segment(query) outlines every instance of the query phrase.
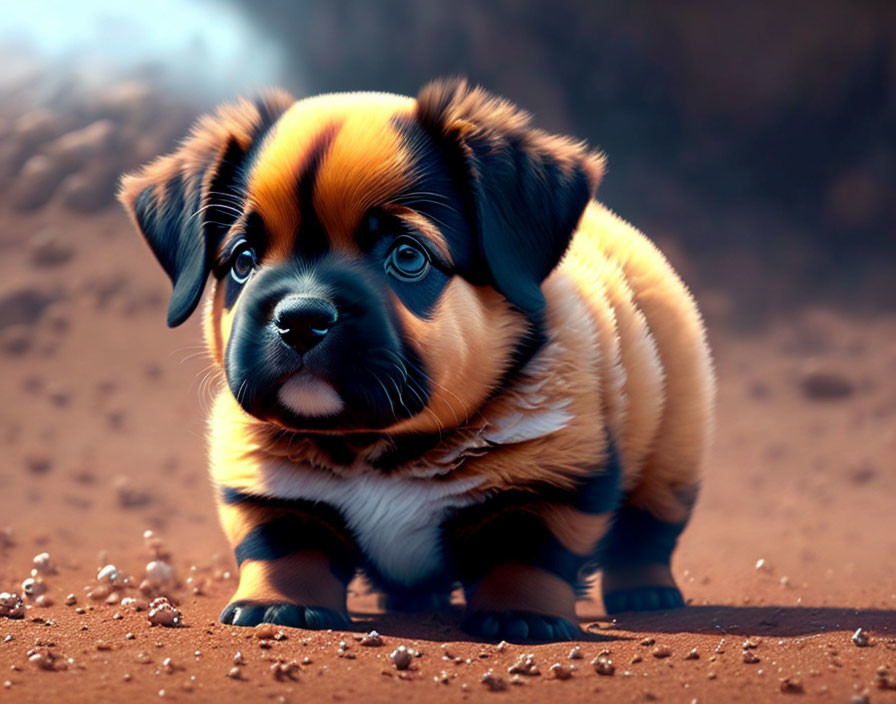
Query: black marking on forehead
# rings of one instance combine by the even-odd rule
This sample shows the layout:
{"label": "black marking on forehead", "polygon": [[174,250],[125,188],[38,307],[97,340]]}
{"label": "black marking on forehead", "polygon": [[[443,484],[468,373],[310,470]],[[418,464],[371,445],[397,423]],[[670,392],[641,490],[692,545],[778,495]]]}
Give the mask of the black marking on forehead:
{"label": "black marking on forehead", "polygon": [[395,203],[415,210],[432,222],[440,231],[448,246],[456,272],[474,283],[481,283],[482,276],[478,269],[477,241],[471,224],[475,222],[472,198],[467,187],[467,178],[464,165],[440,145],[411,117],[394,117],[393,122],[395,128],[402,136],[415,161],[411,166],[412,179],[406,191],[395,198]]}
{"label": "black marking on forehead", "polygon": [[321,165],[340,128],[339,124],[332,124],[322,130],[311,143],[302,166],[297,175],[297,194],[300,223],[295,235],[295,251],[305,257],[316,258],[327,252],[329,248],[329,243],[326,230],[314,207],[313,199],[317,175]]}
{"label": "black marking on forehead", "polygon": [[258,112],[259,118],[250,135],[250,145],[245,157],[242,172],[242,185],[245,191],[248,187],[248,176],[254,166],[268,135],[289,106],[275,103],[267,98],[261,97],[252,102]]}

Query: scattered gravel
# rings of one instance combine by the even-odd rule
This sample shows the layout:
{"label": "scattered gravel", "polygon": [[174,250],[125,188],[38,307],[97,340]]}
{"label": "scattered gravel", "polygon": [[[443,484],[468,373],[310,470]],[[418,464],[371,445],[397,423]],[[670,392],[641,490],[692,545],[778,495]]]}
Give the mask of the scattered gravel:
{"label": "scattered gravel", "polygon": [[530,676],[538,676],[541,674],[539,668],[535,662],[533,654],[520,654],[515,663],[511,665],[508,669],[509,674],[516,674]]}

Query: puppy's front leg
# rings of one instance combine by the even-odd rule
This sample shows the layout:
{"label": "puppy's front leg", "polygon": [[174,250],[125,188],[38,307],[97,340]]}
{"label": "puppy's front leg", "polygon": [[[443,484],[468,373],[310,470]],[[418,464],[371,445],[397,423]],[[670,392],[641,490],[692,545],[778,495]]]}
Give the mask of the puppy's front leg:
{"label": "puppy's front leg", "polygon": [[222,524],[235,552],[240,572],[239,586],[229,605],[223,610],[220,619],[223,623],[244,626],[271,623],[294,627],[320,629],[348,627],[350,623],[346,609],[346,586],[355,572],[357,550],[336,511],[328,507],[301,501],[277,501],[225,489],[219,505]]}

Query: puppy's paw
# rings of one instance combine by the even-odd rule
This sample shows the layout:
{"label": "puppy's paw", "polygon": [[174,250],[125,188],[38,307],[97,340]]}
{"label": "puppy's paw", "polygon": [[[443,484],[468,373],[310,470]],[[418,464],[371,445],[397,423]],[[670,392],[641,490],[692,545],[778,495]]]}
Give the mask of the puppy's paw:
{"label": "puppy's paw", "polygon": [[604,606],[607,614],[612,614],[629,611],[648,611],[673,609],[685,606],[683,596],[676,586],[645,586],[611,591],[603,595]]}
{"label": "puppy's paw", "polygon": [[582,638],[582,632],[576,624],[565,618],[523,611],[477,611],[466,617],[462,624],[463,630],[472,635],[487,640],[505,640],[515,642],[561,641],[570,641]]}
{"label": "puppy's paw", "polygon": [[245,600],[240,600],[231,603],[223,610],[219,618],[223,624],[253,627],[261,623],[270,623],[290,627],[320,630],[324,629],[347,630],[352,626],[347,614],[324,607],[308,607],[286,602],[256,602]]}

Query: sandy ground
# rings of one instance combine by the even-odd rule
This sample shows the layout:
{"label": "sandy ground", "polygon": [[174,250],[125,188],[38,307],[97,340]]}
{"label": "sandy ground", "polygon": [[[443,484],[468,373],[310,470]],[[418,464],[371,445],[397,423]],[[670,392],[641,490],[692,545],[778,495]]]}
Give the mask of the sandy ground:
{"label": "sandy ground", "polygon": [[[349,604],[355,618],[355,632],[337,634],[284,629],[282,641],[216,623],[234,586],[233,563],[213,512],[212,496],[204,469],[203,408],[208,405],[210,380],[195,321],[171,332],[163,326],[169,284],[117,209],[76,216],[56,203],[30,214],[0,209],[0,590],[20,591],[34,556],[48,551],[59,572],[43,577],[51,606],[38,606],[31,598],[24,619],[0,618],[0,702],[110,701],[454,701],[502,696],[522,701],[764,701],[793,695],[843,703],[866,691],[871,701],[896,702],[896,318],[856,319],[833,311],[811,310],[784,317],[749,337],[732,329],[721,313],[710,323],[720,379],[718,444],[691,527],[685,533],[673,568],[691,606],[678,612],[606,618],[598,601],[582,601],[582,659],[569,659],[570,644],[496,646],[468,641],[450,616],[386,616],[377,609],[375,596],[356,583]],[[170,593],[179,603],[184,626],[150,627],[146,612],[104,599],[96,588],[96,570],[109,562],[139,581],[150,556],[143,531],[153,530],[170,552],[180,585]],[[532,654],[541,674],[511,679],[508,669],[521,654]],[[408,670],[398,671],[388,656],[399,644],[420,651]],[[356,639],[373,628],[383,635],[384,646],[364,647]],[[614,675],[599,675],[590,661],[600,654],[613,661]],[[508,685],[495,693],[480,680],[489,669]],[[861,648],[850,640],[856,628],[866,629],[871,643]],[[576,667],[569,679],[557,679],[550,666]],[[139,595],[133,587],[117,591],[108,600]],[[50,670],[40,668],[47,650],[57,657]]]}

